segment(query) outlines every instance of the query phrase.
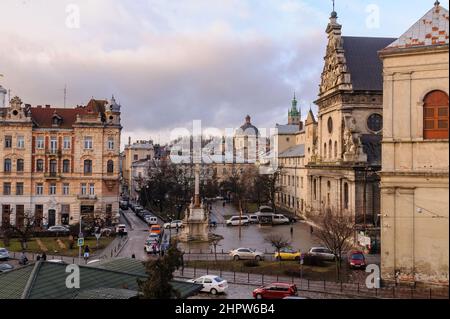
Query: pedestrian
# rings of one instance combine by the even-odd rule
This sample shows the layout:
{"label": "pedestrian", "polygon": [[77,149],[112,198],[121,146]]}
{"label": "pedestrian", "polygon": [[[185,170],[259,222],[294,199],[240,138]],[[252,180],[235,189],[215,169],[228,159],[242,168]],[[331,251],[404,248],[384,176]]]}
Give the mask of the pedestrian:
{"label": "pedestrian", "polygon": [[134,255],[133,253],[131,258],[133,259],[136,259],[135,253]]}
{"label": "pedestrian", "polygon": [[43,261],[46,261],[47,260],[47,256],[45,252],[46,251],[43,252],[41,257]]}
{"label": "pedestrian", "polygon": [[292,223],[290,229],[291,237],[293,237],[294,231],[293,225]]}
{"label": "pedestrian", "polygon": [[89,260],[90,253],[90,249],[88,245],[86,245],[84,251],[84,257],[86,264],[87,262],[88,258]]}
{"label": "pedestrian", "polygon": [[40,261],[41,257],[39,254],[36,256],[36,261]]}
{"label": "pedestrian", "polygon": [[314,229],[312,225],[310,227],[310,234],[312,235],[314,231]]}
{"label": "pedestrian", "polygon": [[19,264],[22,265],[26,265],[28,262],[28,258],[26,256],[24,251],[22,251],[19,261]]}
{"label": "pedestrian", "polygon": [[176,227],[176,233],[180,232],[179,231],[179,226],[177,222]]}
{"label": "pedestrian", "polygon": [[153,243],[152,247],[153,255],[155,255],[156,257],[157,252],[156,243]]}

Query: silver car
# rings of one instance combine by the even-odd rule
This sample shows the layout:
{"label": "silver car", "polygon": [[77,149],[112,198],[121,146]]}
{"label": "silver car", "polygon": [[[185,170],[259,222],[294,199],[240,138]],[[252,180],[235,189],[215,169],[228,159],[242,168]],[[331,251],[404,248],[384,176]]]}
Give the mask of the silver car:
{"label": "silver car", "polygon": [[328,249],[324,247],[312,247],[309,252],[309,255],[314,256],[316,256],[324,260],[330,261],[334,261],[335,259],[335,257],[333,253]]}
{"label": "silver car", "polygon": [[14,267],[12,265],[8,264],[0,264],[0,273],[2,273],[10,271],[14,269]]}
{"label": "silver car", "polygon": [[0,248],[0,260],[8,260],[10,258],[8,250],[7,250],[4,248]]}
{"label": "silver car", "polygon": [[259,261],[264,259],[264,253],[250,248],[239,248],[234,250],[230,251],[229,255],[235,260],[247,259],[250,260],[255,260]]}
{"label": "silver car", "polygon": [[48,231],[51,232],[66,233],[71,231],[67,228],[68,227],[63,226],[52,226],[48,228]]}

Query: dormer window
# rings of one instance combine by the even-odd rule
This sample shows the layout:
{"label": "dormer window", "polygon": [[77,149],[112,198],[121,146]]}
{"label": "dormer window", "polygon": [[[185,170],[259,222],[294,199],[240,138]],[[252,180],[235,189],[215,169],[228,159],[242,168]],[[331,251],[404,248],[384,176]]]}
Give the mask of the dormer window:
{"label": "dormer window", "polygon": [[60,126],[62,122],[62,118],[55,112],[53,115],[52,120],[52,125],[55,126]]}

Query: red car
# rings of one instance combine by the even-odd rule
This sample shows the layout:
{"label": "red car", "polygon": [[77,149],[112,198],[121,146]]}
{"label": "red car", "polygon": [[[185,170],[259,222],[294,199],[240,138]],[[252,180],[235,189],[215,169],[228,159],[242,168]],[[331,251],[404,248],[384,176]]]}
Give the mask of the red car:
{"label": "red car", "polygon": [[292,284],[278,283],[272,283],[272,284],[258,288],[253,291],[253,297],[256,299],[283,299],[290,296],[297,296],[298,291],[296,285]]}
{"label": "red car", "polygon": [[359,269],[365,269],[367,265],[366,262],[364,254],[362,251],[351,251],[348,255],[348,262],[350,269],[358,268]]}

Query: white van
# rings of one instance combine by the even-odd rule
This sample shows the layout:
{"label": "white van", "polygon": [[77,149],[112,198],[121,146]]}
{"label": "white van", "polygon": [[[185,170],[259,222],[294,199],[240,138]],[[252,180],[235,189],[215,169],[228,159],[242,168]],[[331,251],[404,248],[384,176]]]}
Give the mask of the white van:
{"label": "white van", "polygon": [[226,225],[229,226],[237,226],[241,225],[245,226],[249,225],[250,221],[248,217],[249,216],[241,216],[243,217],[237,216],[233,216],[228,220],[226,221]]}
{"label": "white van", "polygon": [[290,224],[290,220],[286,217],[284,215],[278,214],[274,214],[272,218],[272,221],[273,225],[277,225]]}
{"label": "white van", "polygon": [[153,216],[151,216],[147,215],[146,217],[145,215],[145,221],[146,221],[148,225],[154,225],[158,224],[158,220],[157,217]]}

